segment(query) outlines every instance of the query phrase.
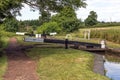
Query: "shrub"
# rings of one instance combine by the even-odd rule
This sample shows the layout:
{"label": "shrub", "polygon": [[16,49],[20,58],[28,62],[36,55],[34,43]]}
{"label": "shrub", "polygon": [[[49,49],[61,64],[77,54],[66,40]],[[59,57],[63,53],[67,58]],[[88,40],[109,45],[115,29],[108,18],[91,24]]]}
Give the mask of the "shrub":
{"label": "shrub", "polygon": [[62,29],[58,26],[57,22],[47,22],[49,23],[44,23],[44,24],[37,28],[37,33],[41,33],[46,32],[44,33],[49,34],[51,32],[55,32],[59,33],[61,30]]}

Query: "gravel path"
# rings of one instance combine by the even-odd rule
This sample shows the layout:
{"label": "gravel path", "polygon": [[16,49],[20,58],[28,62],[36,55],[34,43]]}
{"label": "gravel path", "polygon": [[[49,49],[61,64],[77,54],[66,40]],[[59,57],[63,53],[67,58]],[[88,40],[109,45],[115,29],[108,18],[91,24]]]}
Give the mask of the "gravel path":
{"label": "gravel path", "polygon": [[8,60],[8,66],[7,71],[4,76],[4,80],[39,80],[39,79],[36,72],[36,62],[31,59],[25,55],[25,53],[21,50],[19,44],[18,46],[16,38],[11,38],[9,42],[8,48],[6,49]]}

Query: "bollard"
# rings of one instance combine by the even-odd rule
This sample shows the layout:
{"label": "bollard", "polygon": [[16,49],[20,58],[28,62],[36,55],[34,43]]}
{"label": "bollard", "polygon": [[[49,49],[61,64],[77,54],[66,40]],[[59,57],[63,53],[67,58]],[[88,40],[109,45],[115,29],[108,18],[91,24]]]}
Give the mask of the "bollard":
{"label": "bollard", "polygon": [[101,48],[105,49],[106,47],[105,41],[103,39],[101,42]]}
{"label": "bollard", "polygon": [[65,39],[65,49],[68,49],[68,39]]}

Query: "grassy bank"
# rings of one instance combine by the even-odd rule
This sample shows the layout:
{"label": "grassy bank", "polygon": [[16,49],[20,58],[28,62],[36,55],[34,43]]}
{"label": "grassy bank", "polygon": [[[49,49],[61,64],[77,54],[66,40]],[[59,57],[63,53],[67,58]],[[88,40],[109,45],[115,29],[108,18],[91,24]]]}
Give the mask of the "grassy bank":
{"label": "grassy bank", "polygon": [[101,30],[92,30],[91,33],[91,37],[94,38],[98,38],[107,40],[113,42],[120,44],[120,35],[119,37],[120,33],[120,29],[118,28],[119,29],[115,29]]}
{"label": "grassy bank", "polygon": [[0,80],[3,80],[3,78],[2,78],[6,70],[7,66],[7,57],[6,57],[4,49],[6,48],[8,44],[9,38],[15,35],[14,33],[6,32],[2,30],[0,32],[0,56],[1,54],[0,59]]}
{"label": "grassy bank", "polygon": [[2,78],[6,70],[7,66],[7,60],[6,56],[2,56],[1,58],[0,56],[0,80],[3,80],[3,78]]}
{"label": "grassy bank", "polygon": [[0,49],[0,55],[1,53],[0,60],[0,80],[3,80],[3,78],[2,78],[6,70],[7,66],[7,58],[4,53],[6,52],[3,51],[4,47],[5,49],[8,44],[8,42],[9,38],[7,37],[2,37],[1,39],[2,43],[2,47]]}
{"label": "grassy bank", "polygon": [[[34,59],[38,61],[37,67],[37,71],[40,78],[40,80],[109,80],[109,79],[105,77],[98,74],[96,74],[92,71],[93,63],[94,56],[91,54],[90,53],[78,50],[71,49],[67,49],[67,50],[63,48],[50,48],[45,47],[41,48],[35,48],[31,49],[28,53],[28,57],[29,56]],[[55,45],[51,45],[51,47],[55,47]]]}

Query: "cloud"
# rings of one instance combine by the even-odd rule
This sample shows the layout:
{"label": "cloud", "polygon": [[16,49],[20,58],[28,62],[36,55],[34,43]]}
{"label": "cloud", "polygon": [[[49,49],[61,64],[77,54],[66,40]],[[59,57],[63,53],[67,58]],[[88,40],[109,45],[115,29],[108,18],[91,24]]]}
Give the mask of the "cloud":
{"label": "cloud", "polygon": [[78,19],[79,18],[86,19],[87,15],[88,17],[89,12],[93,10],[94,11],[98,14],[98,20],[103,21],[110,21],[110,19],[113,21],[120,21],[120,19],[118,19],[120,16],[120,9],[119,11],[120,5],[120,0],[88,0],[86,1],[88,5],[87,8],[84,9],[82,8],[77,11],[76,11]]}
{"label": "cloud", "polygon": [[[111,21],[109,20],[114,21],[120,21],[120,17],[119,19],[120,15],[120,9],[119,11],[120,7],[120,0],[86,0],[87,5],[88,3],[87,8],[80,8],[80,9],[76,11],[77,15],[77,17],[82,19],[82,20],[86,19],[89,14],[90,11],[94,11],[96,12],[98,16],[98,20],[101,21]],[[20,20],[25,20],[38,19],[40,14],[39,15],[39,11],[37,9],[35,12],[31,11],[30,10],[29,6],[28,6],[24,4],[26,6],[21,10],[22,16],[20,17],[21,16],[17,16],[17,19]]]}
{"label": "cloud", "polygon": [[32,11],[28,5],[24,4],[24,6],[20,12],[22,15],[23,16],[17,16],[16,18],[19,20],[31,20],[38,19],[40,14],[39,15],[39,11],[38,10]]}

